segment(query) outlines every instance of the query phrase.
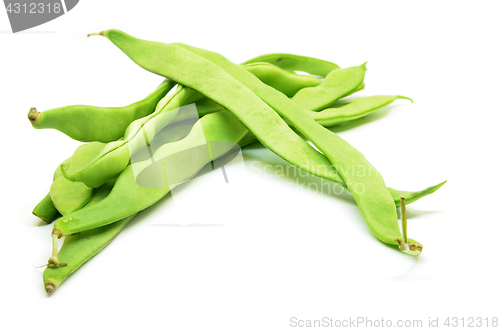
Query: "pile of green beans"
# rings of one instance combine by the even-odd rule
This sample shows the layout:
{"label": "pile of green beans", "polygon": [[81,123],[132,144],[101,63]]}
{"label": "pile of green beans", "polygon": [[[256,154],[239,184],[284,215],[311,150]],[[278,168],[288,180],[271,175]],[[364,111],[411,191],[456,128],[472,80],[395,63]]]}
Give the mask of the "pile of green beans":
{"label": "pile of green beans", "polygon": [[[52,233],[52,254],[43,275],[46,293],[53,293],[66,278],[105,247],[136,214],[156,203],[177,186],[189,180],[208,164],[228,156],[238,147],[243,147],[257,141],[296,167],[346,188],[351,192],[368,226],[376,238],[411,256],[420,255],[423,245],[407,237],[406,213],[402,213],[404,219],[402,233],[398,224],[397,209],[435,192],[444,182],[419,191],[401,191],[387,187],[381,175],[358,150],[327,128],[365,116],[400,99],[413,100],[399,95],[379,95],[348,100],[342,99],[365,88],[366,64],[342,69],[334,63],[310,57],[282,53],[262,55],[240,64],[233,63],[220,54],[182,44],[166,44],[138,39],[117,30],[109,30],[94,34],[106,37],[139,66],[166,78],[158,88],[142,100],[125,107],[100,107],[81,105],[67,106],[40,112],[33,107],[27,115],[33,127],[56,129],[83,144],[55,170],[49,192],[34,208],[33,214],[48,223],[54,222]],[[62,237],[67,238],[59,251],[58,240]],[[352,167],[361,167],[365,172],[351,171]]]}

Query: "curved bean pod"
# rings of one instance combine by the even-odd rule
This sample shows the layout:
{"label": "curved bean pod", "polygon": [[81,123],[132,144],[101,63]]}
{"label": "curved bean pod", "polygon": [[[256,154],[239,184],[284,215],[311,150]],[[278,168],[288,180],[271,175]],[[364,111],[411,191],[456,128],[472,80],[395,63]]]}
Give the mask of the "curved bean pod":
{"label": "curved bean pod", "polygon": [[[373,234],[380,240],[388,244],[395,245],[404,253],[412,255],[419,255],[423,246],[410,238],[405,243],[399,229],[396,209],[392,198],[386,187],[382,177],[362,154],[334,133],[322,127],[306,114],[302,108],[290,100],[283,94],[264,84],[250,73],[226,59],[222,55],[182,44],[167,44],[137,39],[117,30],[109,30],[99,33],[109,39],[137,64],[147,70],[172,79],[183,85],[190,87],[217,102],[229,110],[271,150],[292,164],[300,164],[297,155],[306,155],[308,159],[318,152],[293,132],[280,117],[280,115],[293,125],[323,153],[346,183],[361,210],[364,217]],[[364,168],[362,177],[359,171],[353,173],[344,167],[353,162],[355,166]],[[370,175],[366,176],[368,170]]]}
{"label": "curved bean pod", "polygon": [[295,94],[292,99],[294,101],[303,108],[314,111],[324,108],[332,104],[339,99],[352,93],[362,84],[366,70],[366,64],[359,66],[335,70],[328,74],[320,85],[302,89]]}
{"label": "curved bean pod", "polygon": [[298,71],[307,72],[314,75],[325,77],[332,71],[340,68],[339,66],[331,62],[310,57],[284,53],[273,53],[262,55],[241,63],[244,65],[260,62],[267,62],[290,72]]}
{"label": "curved bean pod", "polygon": [[[243,63],[245,65],[264,62],[272,64],[290,72],[300,71],[323,77],[327,76],[334,70],[340,69],[340,67],[334,63],[327,61],[314,58],[292,54],[280,53],[272,53],[259,56]],[[347,95],[349,95],[365,88],[365,84],[363,81],[356,89]]]}
{"label": "curved bean pod", "polygon": [[28,117],[33,127],[37,129],[47,129],[47,128],[59,130],[75,140],[86,142],[98,141],[103,143],[114,141],[123,137],[126,129],[133,121],[148,115],[152,112],[159,101],[177,84],[167,78],[155,91],[142,100],[124,107],[99,107],[84,105],[76,105],[51,109],[43,112],[38,112],[34,107],[29,110]]}
{"label": "curved bean pod", "polygon": [[308,112],[313,119],[320,124],[326,127],[337,125],[343,122],[360,118],[369,114],[381,108],[390,104],[398,99],[404,99],[412,101],[412,99],[402,96],[391,96],[379,95],[377,96],[365,97],[359,98],[341,107],[335,108],[331,108],[318,112]]}

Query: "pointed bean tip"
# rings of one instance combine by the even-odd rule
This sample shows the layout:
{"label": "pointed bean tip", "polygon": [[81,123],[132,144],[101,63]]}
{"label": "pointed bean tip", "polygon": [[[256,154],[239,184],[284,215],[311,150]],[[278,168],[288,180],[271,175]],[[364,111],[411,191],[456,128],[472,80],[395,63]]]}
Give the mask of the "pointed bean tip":
{"label": "pointed bean tip", "polygon": [[438,190],[440,188],[448,181],[446,180],[442,182],[436,185],[435,184],[435,189],[433,190]]}
{"label": "pointed bean tip", "polygon": [[397,99],[401,99],[410,100],[412,104],[414,102],[412,98],[411,100],[411,98],[399,95],[398,94]]}
{"label": "pointed bean tip", "polygon": [[364,63],[360,66],[366,70],[367,70],[367,62]]}

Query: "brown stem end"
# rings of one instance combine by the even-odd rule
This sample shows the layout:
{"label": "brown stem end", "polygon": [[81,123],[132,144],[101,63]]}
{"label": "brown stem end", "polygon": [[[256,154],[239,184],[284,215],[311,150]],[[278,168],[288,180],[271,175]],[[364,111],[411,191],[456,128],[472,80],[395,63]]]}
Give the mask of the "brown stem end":
{"label": "brown stem end", "polygon": [[87,37],[94,36],[98,35],[103,36],[104,31],[100,31],[102,32],[95,33],[91,33],[87,34]]}
{"label": "brown stem end", "polygon": [[45,290],[48,295],[51,295],[54,291],[55,293],[56,287],[53,283],[46,283],[45,286]]}
{"label": "brown stem end", "polygon": [[37,111],[36,107],[31,107],[29,112],[28,115],[28,119],[32,122],[36,121],[40,116],[40,112]]}

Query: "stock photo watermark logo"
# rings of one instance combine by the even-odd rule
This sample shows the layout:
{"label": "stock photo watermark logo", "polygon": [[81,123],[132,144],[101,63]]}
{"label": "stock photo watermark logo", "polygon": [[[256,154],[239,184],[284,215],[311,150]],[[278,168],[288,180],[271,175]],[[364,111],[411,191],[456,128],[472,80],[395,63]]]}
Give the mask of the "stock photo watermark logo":
{"label": "stock photo watermark logo", "polygon": [[171,191],[176,187],[197,175],[204,174],[203,169],[211,165],[211,170],[220,169],[222,174],[221,178],[225,183],[229,183],[229,178],[225,166],[230,163],[236,163],[244,165],[240,147],[237,142],[227,141],[211,141],[211,134],[204,131],[203,124],[199,117],[195,104],[191,104],[183,107],[165,112],[153,117],[142,125],[128,142],[130,160],[136,184],[146,188],[167,188]]}
{"label": "stock photo watermark logo", "polygon": [[78,4],[79,0],[33,0],[29,1],[9,0],[4,0],[5,6],[10,23],[13,34],[14,33],[26,30],[53,20],[65,14],[74,8]]}
{"label": "stock photo watermark logo", "polygon": [[[306,160],[299,168],[290,164],[282,165],[261,164],[260,160],[243,160],[243,156],[239,142],[242,137],[232,136],[233,141],[217,140],[223,137],[228,138],[209,125],[213,120],[200,119],[195,103],[189,105],[159,113],[137,126],[130,136],[127,143],[130,157],[130,161],[136,184],[144,188],[157,189],[169,189],[171,193],[176,187],[194,177],[202,175],[214,170],[220,170],[222,175],[216,180],[222,180],[226,183],[230,182],[230,177],[226,171],[226,165],[236,165],[246,168],[245,163],[249,164],[249,170],[255,173],[276,177],[286,177],[295,181],[282,181],[288,185],[293,185],[313,193],[334,194],[352,193],[342,185],[337,185],[333,183],[342,183],[338,170],[344,173],[350,173],[359,177],[380,176],[374,168],[354,163],[340,166],[340,170],[330,166],[312,163]],[[365,188],[362,183],[357,183],[352,189],[358,194],[364,194]],[[224,117],[220,112],[221,127],[228,126],[234,123],[224,121]],[[310,180],[312,174],[317,176],[320,181]],[[204,132],[204,125],[207,125],[208,132]],[[214,114],[206,116],[218,116]]]}

